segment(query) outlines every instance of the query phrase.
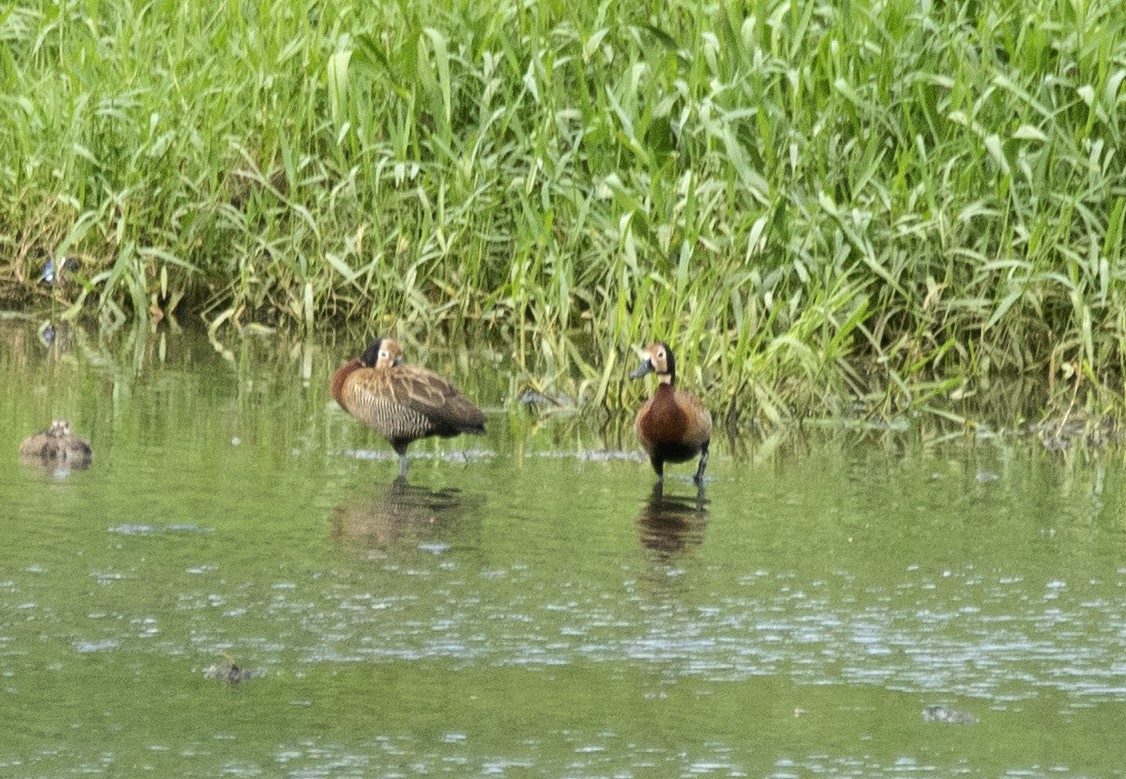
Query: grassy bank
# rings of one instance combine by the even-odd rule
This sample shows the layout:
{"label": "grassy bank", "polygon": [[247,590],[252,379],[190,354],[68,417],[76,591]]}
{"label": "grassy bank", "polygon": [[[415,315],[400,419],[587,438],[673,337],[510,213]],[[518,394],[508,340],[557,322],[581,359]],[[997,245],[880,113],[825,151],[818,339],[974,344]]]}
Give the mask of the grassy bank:
{"label": "grassy bank", "polygon": [[201,315],[215,328],[261,323],[305,330],[400,331],[427,337],[478,330],[503,341],[529,376],[597,402],[618,403],[620,373],[638,343],[667,337],[716,407],[753,407],[768,418],[851,398],[884,413],[972,395],[983,381],[1015,373],[1039,375],[1065,403],[1076,382],[1097,405],[1119,396],[1126,354],[1126,268],[1123,263],[1126,18],[1110,2],[826,2],[488,2],[324,3],[296,0],[221,3],[19,0],[0,13],[0,214],[7,289],[27,290],[46,255],[83,257],[85,309],[109,318]]}

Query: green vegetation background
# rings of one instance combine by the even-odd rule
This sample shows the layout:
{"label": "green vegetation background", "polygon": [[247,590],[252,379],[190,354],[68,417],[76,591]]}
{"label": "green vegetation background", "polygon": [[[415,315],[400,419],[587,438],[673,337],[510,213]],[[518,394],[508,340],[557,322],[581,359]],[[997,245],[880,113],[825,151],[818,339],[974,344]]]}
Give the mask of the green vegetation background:
{"label": "green vegetation background", "polygon": [[768,418],[829,398],[857,399],[884,412],[972,395],[984,381],[1029,374],[1066,399],[1082,388],[1090,405],[1118,399],[1126,350],[1126,269],[1124,265],[1126,17],[1113,1],[1031,0],[983,2],[772,0],[762,2],[413,0],[409,2],[18,0],[0,11],[0,287],[8,307],[28,305],[45,258],[76,254],[84,261],[68,299],[110,321],[200,314],[214,328],[267,325],[313,332],[346,326],[358,337],[403,330],[428,339],[482,334],[509,347],[517,365],[549,386],[567,380],[575,395],[613,405],[616,378],[637,345],[657,337],[670,341],[713,405],[752,402]]}

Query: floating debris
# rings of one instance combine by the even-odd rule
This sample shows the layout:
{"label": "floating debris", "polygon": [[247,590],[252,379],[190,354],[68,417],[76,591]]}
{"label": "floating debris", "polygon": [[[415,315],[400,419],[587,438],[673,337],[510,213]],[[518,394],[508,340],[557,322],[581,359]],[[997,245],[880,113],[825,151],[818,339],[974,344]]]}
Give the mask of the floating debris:
{"label": "floating debris", "polygon": [[934,704],[924,707],[922,713],[924,722],[939,722],[951,724],[975,724],[979,721],[977,716],[970,712],[962,710],[941,704]]}
{"label": "floating debris", "polygon": [[1119,438],[1119,434],[1117,420],[1112,416],[1095,416],[1080,412],[1070,413],[1059,419],[1048,419],[1043,422],[1029,425],[1028,430],[1040,437],[1045,448],[1051,451],[1064,451],[1074,446],[1085,446],[1091,448],[1100,448]]}
{"label": "floating debris", "polygon": [[648,459],[644,453],[639,451],[605,450],[583,450],[577,451],[555,450],[527,452],[526,457],[538,457],[552,459],[575,459],[580,461],[599,462],[623,461],[646,462]]}
{"label": "floating debris", "polygon": [[1044,448],[1050,451],[1064,451],[1071,448],[1071,441],[1066,438],[1054,436],[1049,436],[1041,439]]}
{"label": "floating debris", "polygon": [[562,408],[570,408],[574,406],[573,401],[565,395],[560,393],[552,393],[548,394],[535,388],[530,387],[524,389],[517,397],[517,401],[521,404],[527,406],[544,406]]}
{"label": "floating debris", "polygon": [[233,685],[253,678],[259,674],[251,670],[243,668],[232,662],[213,664],[204,670],[205,679]]}
{"label": "floating debris", "polygon": [[83,654],[100,652],[116,650],[120,648],[120,642],[112,639],[104,639],[100,640],[82,640],[76,641],[73,645],[74,650],[78,653]]}
{"label": "floating debris", "polygon": [[138,535],[148,535],[160,533],[207,533],[214,532],[213,528],[203,526],[192,523],[171,523],[160,525],[144,523],[124,523],[124,524],[108,528],[108,532],[127,536]]}

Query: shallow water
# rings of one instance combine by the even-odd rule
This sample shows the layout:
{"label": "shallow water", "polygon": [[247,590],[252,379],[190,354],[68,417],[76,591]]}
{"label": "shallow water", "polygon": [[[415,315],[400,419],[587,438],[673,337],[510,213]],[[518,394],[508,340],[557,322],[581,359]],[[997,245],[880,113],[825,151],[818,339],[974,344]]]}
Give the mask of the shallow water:
{"label": "shallow water", "polygon": [[[0,776],[118,775],[217,776],[858,776],[1111,776],[1126,766],[1126,506],[1121,452],[1048,452],[1031,437],[936,440],[913,430],[875,433],[816,427],[777,446],[751,432],[713,442],[708,485],[699,497],[680,465],[660,499],[628,433],[603,435],[593,424],[565,414],[540,418],[506,403],[511,385],[504,369],[467,373],[465,353],[430,353],[425,362],[458,380],[489,412],[489,435],[415,444],[409,483],[394,483],[397,463],[386,444],[334,407],[327,379],[352,349],[249,339],[218,350],[197,335],[164,333],[106,338],[73,330],[46,348],[31,329],[1,328],[0,533]],[[65,416],[96,450],[91,469],[60,474],[22,465],[15,455],[21,438]],[[231,661],[257,675],[235,686],[203,678],[207,667]],[[977,724],[925,722],[922,709],[936,703],[975,715]]]}

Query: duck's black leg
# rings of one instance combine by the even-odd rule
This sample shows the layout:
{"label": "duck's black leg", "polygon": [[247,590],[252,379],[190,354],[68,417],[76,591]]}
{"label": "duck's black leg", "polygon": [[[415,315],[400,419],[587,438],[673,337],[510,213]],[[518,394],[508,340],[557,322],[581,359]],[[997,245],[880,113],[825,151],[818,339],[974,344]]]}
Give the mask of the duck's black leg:
{"label": "duck's black leg", "polygon": [[705,441],[701,448],[701,455],[698,467],[694,479],[695,484],[699,487],[703,487],[703,479],[709,456],[709,443],[711,442]]}
{"label": "duck's black leg", "polygon": [[400,463],[398,478],[405,480],[408,470],[407,447],[407,443],[402,443],[398,441],[392,442],[394,450],[398,454]]}

